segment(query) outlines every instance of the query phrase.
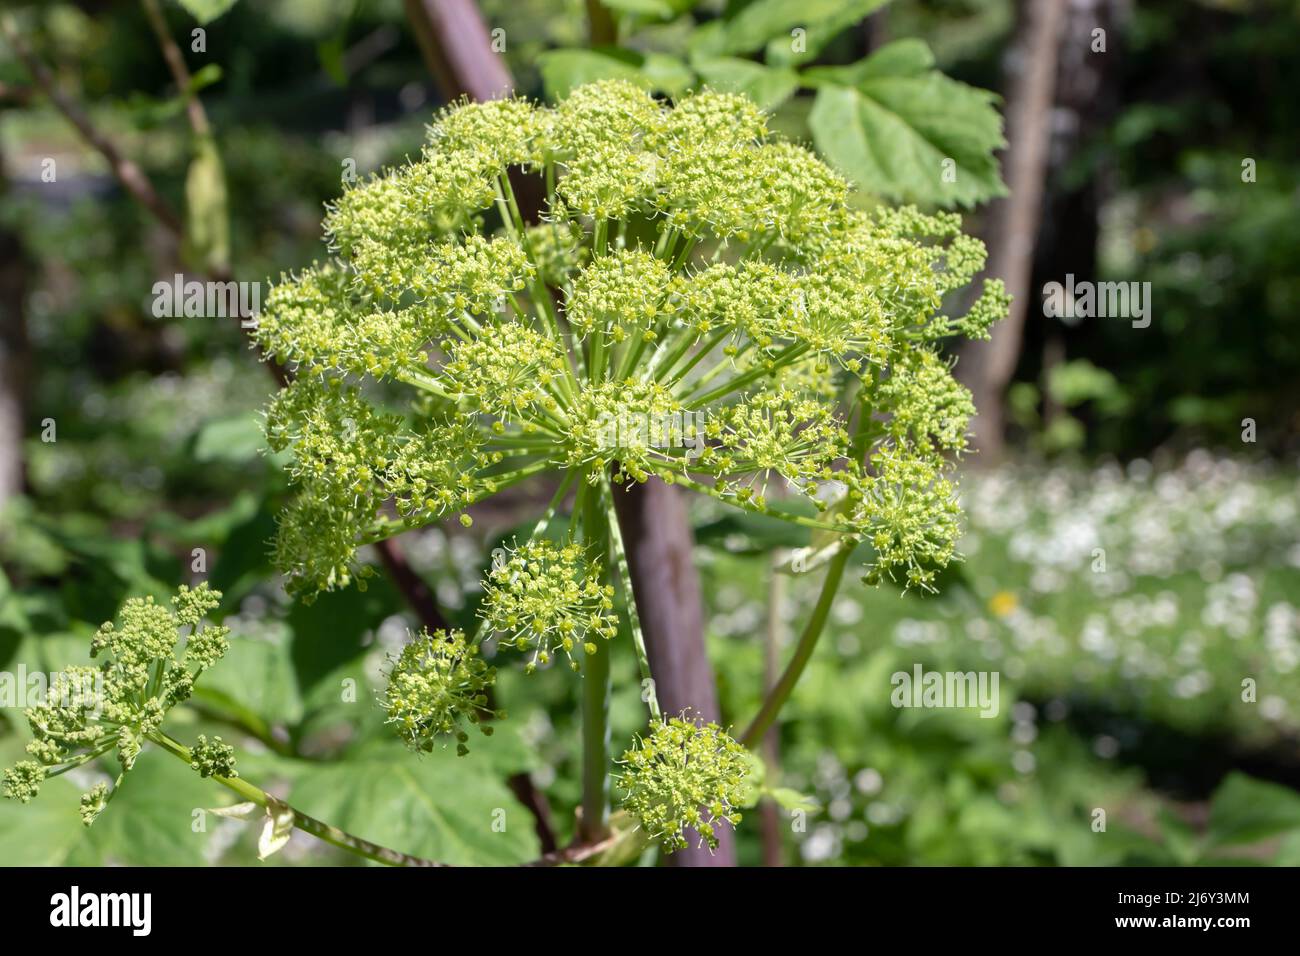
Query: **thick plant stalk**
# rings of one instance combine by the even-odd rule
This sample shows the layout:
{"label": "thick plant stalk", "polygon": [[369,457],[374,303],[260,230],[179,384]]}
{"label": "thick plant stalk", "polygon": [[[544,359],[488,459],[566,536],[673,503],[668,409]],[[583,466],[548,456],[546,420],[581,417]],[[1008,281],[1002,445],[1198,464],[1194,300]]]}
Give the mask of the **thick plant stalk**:
{"label": "thick plant stalk", "polygon": [[[704,645],[701,591],[693,559],[694,542],[684,502],[677,489],[655,478],[628,488],[614,487],[614,500],[620,528],[627,548],[631,578],[659,702],[665,714],[675,715],[687,710],[694,719],[721,720],[714,674]],[[714,852],[692,846],[668,856],[667,863],[674,866],[735,866],[735,849],[730,829],[719,830],[719,848]]]}
{"label": "thick plant stalk", "polygon": [[[704,647],[700,587],[692,559],[693,539],[684,504],[676,490],[655,478],[627,490],[613,489],[650,664],[660,705],[670,715],[686,710],[703,720],[720,720],[714,675]],[[427,63],[448,99],[463,95],[478,100],[509,94],[514,84],[503,57],[492,51],[489,32],[473,0],[405,0],[406,12]],[[680,866],[735,866],[735,857],[730,831],[723,831],[717,852],[691,848],[669,856],[669,864]],[[524,221],[535,221],[543,197],[530,178],[511,179]]]}
{"label": "thick plant stalk", "polygon": [[[609,809],[609,728],[608,715],[611,691],[611,676],[608,640],[595,640],[596,651],[585,656],[582,671],[581,709],[582,727],[582,814],[579,826],[580,839],[594,843],[606,834]],[[588,485],[583,476],[584,487],[580,487],[581,511],[584,540],[593,557],[606,558],[609,538],[599,488]]]}
{"label": "thick plant stalk", "polygon": [[474,0],[404,0],[407,17],[426,63],[448,100],[461,96],[480,101],[507,95],[514,89],[513,79],[503,57],[492,49],[488,28]]}

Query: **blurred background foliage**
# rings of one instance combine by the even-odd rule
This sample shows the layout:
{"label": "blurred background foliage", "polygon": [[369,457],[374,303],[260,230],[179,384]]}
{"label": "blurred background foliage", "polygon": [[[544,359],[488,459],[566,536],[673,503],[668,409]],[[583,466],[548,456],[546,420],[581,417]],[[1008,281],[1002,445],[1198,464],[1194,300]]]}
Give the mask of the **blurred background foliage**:
{"label": "blurred background foliage", "polygon": [[[1006,404],[1008,453],[965,475],[968,558],[933,599],[849,583],[768,756],[782,785],[803,795],[792,809],[765,805],[740,828],[740,861],[824,864],[1114,864],[1223,862],[1300,864],[1300,470],[1300,343],[1294,317],[1300,298],[1299,4],[1283,0],[1096,2],[1112,28],[1089,115],[1056,108],[1028,315]],[[529,772],[566,838],[577,801],[575,685],[559,674],[502,672],[500,692],[511,718],[468,759],[402,753],[371,704],[385,661],[417,621],[387,579],[301,607],[285,598],[266,556],[285,482],[261,444],[259,409],[275,386],[233,320],[153,316],[151,286],[191,268],[152,217],[127,195],[0,43],[0,289],[6,394],[22,428],[2,454],[20,470],[0,524],[0,669],[47,670],[83,661],[89,635],[130,594],[165,594],[198,576],[222,590],[235,647],[181,719],[240,742],[243,773],[307,811],[375,841],[454,863],[516,863],[538,853],[529,815],[503,781]],[[1007,0],[910,0],[791,4],[760,0],[482,0],[519,90],[543,98],[596,75],[634,75],[668,95],[704,82],[750,92],[774,110],[772,126],[813,145],[878,197],[971,207],[976,231],[1002,183],[977,157],[1002,141],[989,90],[1002,92],[1023,6]],[[398,0],[187,0],[163,6],[220,146],[234,279],[262,282],[323,257],[318,220],[351,165],[359,176],[417,152],[440,96]],[[184,104],[137,2],[5,4],[64,92],[183,210],[193,144]],[[0,804],[0,861],[7,863],[248,863],[256,838],[244,824],[195,813],[226,798],[172,760],[144,760],[110,813],[83,832],[71,784],[26,808]],[[761,698],[766,654],[780,652],[805,617],[817,584],[789,571],[790,550],[809,543],[784,527],[695,504],[697,554],[725,720],[744,721]],[[409,560],[455,622],[471,621],[491,547],[520,529],[549,489],[528,488],[462,527],[405,536]],[[889,675],[921,661],[927,669],[997,669],[1003,679],[998,717],[890,707]],[[1136,331],[1125,320],[1044,318],[1034,291],[1070,271],[1082,278],[1151,282],[1152,325]],[[902,153],[915,158],[971,157],[952,192],[927,186],[907,160],[869,161],[880,141]],[[616,658],[615,740],[639,730],[634,661]],[[0,762],[10,763],[24,740],[20,708],[0,708]],[[273,863],[349,861],[299,836]],[[505,834],[486,825],[496,807],[508,809]],[[618,44],[596,34],[617,17]],[[203,24],[204,53],[186,40]],[[893,106],[900,126],[878,125]]]}

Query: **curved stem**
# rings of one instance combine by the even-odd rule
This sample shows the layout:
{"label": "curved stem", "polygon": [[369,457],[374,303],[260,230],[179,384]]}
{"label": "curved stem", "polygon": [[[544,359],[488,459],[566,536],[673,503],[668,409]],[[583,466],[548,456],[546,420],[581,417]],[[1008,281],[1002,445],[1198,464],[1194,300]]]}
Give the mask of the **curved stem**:
{"label": "curved stem", "polygon": [[800,637],[793,656],[778,681],[769,691],[759,711],[740,739],[740,743],[751,748],[759,742],[789,697],[810,659],[823,630],[849,557],[854,549],[853,541],[847,540],[842,543],[839,551],[830,561],[816,606]]}
{"label": "curved stem", "polygon": [[632,637],[644,690],[649,692],[646,701],[652,721],[659,722],[662,718],[657,692],[650,668],[647,650],[633,591],[630,572],[608,478],[602,474],[601,494],[609,530],[610,549],[620,577],[620,585],[624,595]]}
{"label": "curved stem", "polygon": [[[399,852],[365,840],[290,807],[244,779],[213,776],[214,780],[248,801],[264,808],[276,805],[286,807],[293,814],[293,826],[326,842],[362,857],[390,866],[425,867],[443,867],[449,865]],[[192,758],[190,750],[163,732],[157,731],[149,735],[151,740],[188,765]]]}

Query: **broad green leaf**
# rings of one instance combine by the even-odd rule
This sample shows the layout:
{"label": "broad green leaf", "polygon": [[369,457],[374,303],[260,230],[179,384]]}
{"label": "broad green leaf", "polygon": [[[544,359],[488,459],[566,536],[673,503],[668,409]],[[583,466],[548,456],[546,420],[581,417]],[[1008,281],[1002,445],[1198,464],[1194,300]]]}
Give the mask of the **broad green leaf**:
{"label": "broad green leaf", "polygon": [[[807,546],[810,535],[809,529],[780,519],[731,509],[719,513],[718,517],[704,523],[696,529],[696,540],[700,545],[719,547],[731,553],[753,553],[775,547],[795,548]],[[806,512],[810,517],[816,510],[800,498],[782,502],[791,512]]]}
{"label": "broad green leaf", "polygon": [[676,95],[690,87],[694,81],[694,73],[683,63],[674,57],[657,53],[644,54],[621,48],[601,47],[592,49],[562,49],[543,53],[538,59],[547,97],[553,100],[562,99],[571,89],[586,83],[604,79],[625,79],[650,89]]}
{"label": "broad green leaf", "polygon": [[930,71],[923,74],[871,77],[856,87],[828,85],[819,88],[809,122],[818,151],[866,191],[891,200],[969,206],[1006,193],[993,152],[1004,146],[1001,117],[994,106],[996,96]]}
{"label": "broad green leaf", "polygon": [[178,4],[188,12],[201,24],[205,25],[220,17],[233,7],[238,0],[177,0]]}
{"label": "broad green leaf", "polygon": [[[0,866],[54,866],[66,864],[69,855],[85,840],[85,829],[81,822],[78,809],[80,789],[64,776],[45,781],[38,797],[25,805],[9,799],[0,799]],[[0,748],[0,767],[8,767],[26,757],[22,742],[11,735]]]}
{"label": "broad green leaf", "polygon": [[692,60],[692,65],[707,85],[720,91],[744,94],[754,101],[764,110],[773,111],[787,99],[799,85],[799,77],[794,71],[783,68],[772,68],[746,59],[733,57],[697,57]]}
{"label": "broad green leaf", "polygon": [[838,34],[885,4],[889,0],[804,0],[795,4],[789,0],[757,0],[737,10],[732,16],[709,22],[697,30],[690,43],[692,53],[704,55],[723,55],[750,52],[766,46],[768,63],[788,65],[811,60]]}
{"label": "broad green leaf", "polygon": [[363,591],[356,588],[322,594],[310,605],[296,604],[290,612],[288,622],[293,631],[291,656],[299,687],[304,695],[308,694],[327,676],[343,665],[354,662],[366,652],[363,639],[367,631],[377,628],[386,618],[405,608],[387,578],[377,578]]}
{"label": "broad green leaf", "polygon": [[676,96],[682,94],[694,84],[696,78],[694,72],[678,58],[666,54],[656,53],[648,53],[642,59],[640,69],[653,90]]}
{"label": "broad green leaf", "polygon": [[1244,844],[1300,830],[1300,794],[1285,786],[1253,779],[1241,773],[1232,773],[1218,788],[1212,797],[1208,839],[1212,846]]}
{"label": "broad green leaf", "polygon": [[[86,833],[86,838],[69,861],[83,865],[196,866],[207,862],[205,854],[211,828],[211,820],[195,825],[204,816],[194,813],[221,801],[226,790],[214,781],[204,779],[182,762],[150,744],[132,769],[125,776],[121,789]],[[74,816],[74,822],[80,827],[80,818]],[[104,765],[115,768],[115,761]]]}
{"label": "broad green leaf", "polygon": [[476,735],[470,755],[458,758],[453,747],[417,757],[396,743],[371,746],[356,757],[331,764],[309,767],[297,773],[289,800],[298,809],[363,838],[397,850],[454,865],[513,865],[536,857],[539,851],[531,813],[516,801],[491,759],[484,759],[495,740]]}
{"label": "broad green leaf", "polygon": [[251,713],[267,723],[294,724],[301,718],[303,710],[287,641],[283,643],[232,635],[229,650],[219,665],[206,673],[194,692],[199,700],[236,715]]}
{"label": "broad green leaf", "polygon": [[1273,860],[1273,865],[1278,866],[1296,867],[1300,866],[1300,830],[1284,838]]}
{"label": "broad green leaf", "polygon": [[260,502],[256,494],[244,489],[222,506],[190,520],[171,511],[161,511],[148,517],[148,531],[164,535],[174,541],[185,545],[222,542],[239,526],[257,514]]}
{"label": "broad green leaf", "polygon": [[272,574],[269,542],[273,539],[276,529],[275,515],[276,507],[274,500],[266,499],[261,501],[257,510],[243,521],[235,525],[222,540],[215,556],[209,555],[210,584],[213,588],[223,592],[225,607],[236,607],[247,592]]}

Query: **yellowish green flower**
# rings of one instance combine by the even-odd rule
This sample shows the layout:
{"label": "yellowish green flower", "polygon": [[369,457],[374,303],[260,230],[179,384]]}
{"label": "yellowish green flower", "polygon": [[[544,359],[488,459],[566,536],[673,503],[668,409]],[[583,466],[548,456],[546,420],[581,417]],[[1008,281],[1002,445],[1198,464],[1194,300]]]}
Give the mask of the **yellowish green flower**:
{"label": "yellowish green flower", "polygon": [[[149,598],[127,600],[115,621],[102,624],[90,643],[90,657],[100,659],[98,667],[73,666],[54,675],[44,701],[24,711],[33,736],[26,749],[32,759],[21,761],[3,773],[3,796],[26,803],[38,794],[45,777],[61,774],[115,752],[119,771],[112,787],[100,782],[82,796],[79,812],[88,827],[109,802],[136,761],[146,741],[156,740],[169,709],[189,698],[196,680],[228,651],[227,627],[204,624],[204,617],[219,605],[221,595],[204,583],[194,588],[182,585],[168,607]],[[234,751],[217,737],[210,743],[203,736],[194,751],[192,767],[203,775],[234,776]]]}
{"label": "yellowish green flower", "polygon": [[624,792],[623,806],[638,819],[647,833],[670,851],[688,848],[689,831],[693,830],[702,844],[716,850],[720,831],[741,822],[738,806],[744,799],[751,766],[746,750],[715,723],[698,724],[680,717],[654,723],[648,736],[638,738],[634,747],[623,754],[621,764],[625,769],[617,781]]}

